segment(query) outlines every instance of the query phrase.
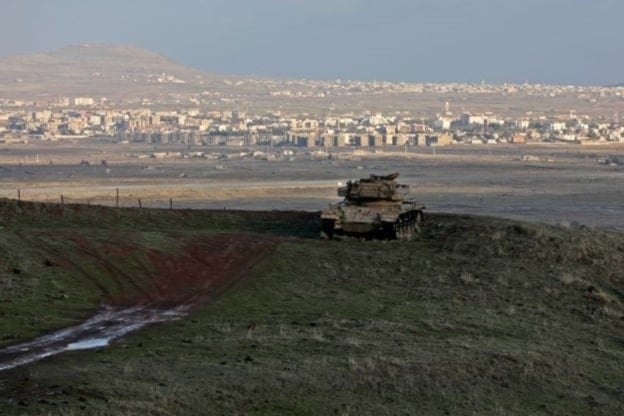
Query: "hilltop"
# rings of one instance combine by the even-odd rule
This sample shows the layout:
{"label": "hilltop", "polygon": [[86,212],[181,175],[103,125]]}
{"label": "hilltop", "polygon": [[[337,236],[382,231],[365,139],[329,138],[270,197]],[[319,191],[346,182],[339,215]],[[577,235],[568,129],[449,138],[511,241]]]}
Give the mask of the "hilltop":
{"label": "hilltop", "polygon": [[84,95],[116,97],[151,97],[171,93],[178,93],[210,87],[212,83],[221,81],[223,77],[187,67],[155,53],[138,47],[126,45],[84,44],[69,46],[53,51],[12,56],[0,58],[0,84],[4,94],[22,97],[51,96],[49,97]]}
{"label": "hilltop", "polygon": [[203,298],[189,318],[148,327],[99,350],[71,352],[0,373],[0,412],[8,414],[230,414],[234,413],[273,414],[621,414],[624,410],[624,378],[622,348],[624,342],[623,235],[588,229],[533,224],[493,218],[432,213],[419,237],[409,242],[367,241],[320,241],[318,213],[117,209],[91,206],[4,202],[0,203],[0,345],[7,346],[88,318],[101,302],[125,306],[147,301],[160,305],[183,299],[189,289],[202,291]]}

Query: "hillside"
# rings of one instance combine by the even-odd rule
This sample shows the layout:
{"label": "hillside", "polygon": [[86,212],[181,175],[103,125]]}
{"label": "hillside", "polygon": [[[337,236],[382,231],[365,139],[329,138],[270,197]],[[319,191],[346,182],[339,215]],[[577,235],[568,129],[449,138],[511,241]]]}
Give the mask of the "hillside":
{"label": "hillside", "polygon": [[160,95],[190,91],[200,92],[214,84],[222,86],[223,77],[186,67],[160,55],[137,47],[124,45],[84,44],[70,46],[57,50],[32,54],[18,55],[0,58],[0,85],[3,97],[10,96],[24,98],[46,96],[56,97],[65,96],[103,96],[114,98],[156,97]]}
{"label": "hillside", "polygon": [[21,203],[0,200],[0,348],[31,339],[41,332],[73,325],[92,315],[102,302],[117,307],[147,303],[164,306],[193,299],[194,308],[189,317],[144,328],[97,350],[69,352],[0,373],[0,413],[5,414],[387,414],[621,414],[624,410],[624,300],[622,264],[624,257],[624,235],[583,228],[568,228],[473,216],[431,213],[420,236],[410,242],[318,240],[318,214],[298,212],[187,211],[123,209]]}

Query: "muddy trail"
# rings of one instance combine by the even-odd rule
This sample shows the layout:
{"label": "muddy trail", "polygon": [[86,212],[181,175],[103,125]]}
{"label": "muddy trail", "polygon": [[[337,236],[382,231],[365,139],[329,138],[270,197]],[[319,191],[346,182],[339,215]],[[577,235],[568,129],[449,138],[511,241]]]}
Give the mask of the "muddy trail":
{"label": "muddy trail", "polygon": [[[98,312],[80,324],[42,335],[36,339],[0,349],[0,372],[68,351],[105,347],[118,338],[151,324],[180,319],[206,303],[240,278],[275,246],[280,238],[263,235],[227,234],[204,236],[185,243],[181,250],[174,254],[151,249],[145,253],[147,265],[142,266],[147,276],[138,276],[126,271],[115,262],[115,256],[111,256],[112,248],[82,238],[74,234],[66,234],[61,237],[72,239],[81,256],[99,264],[107,273],[114,274],[114,289],[98,286],[102,293],[103,302]],[[85,278],[90,278],[76,259],[70,256],[55,259],[64,269],[82,272]],[[134,248],[130,246],[118,246],[116,256],[131,256]]]}

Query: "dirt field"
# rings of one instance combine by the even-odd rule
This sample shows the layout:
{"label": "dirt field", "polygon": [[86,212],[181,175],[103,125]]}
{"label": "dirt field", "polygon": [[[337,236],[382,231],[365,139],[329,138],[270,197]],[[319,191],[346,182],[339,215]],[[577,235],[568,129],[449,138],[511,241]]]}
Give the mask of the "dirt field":
{"label": "dirt field", "polygon": [[[22,199],[60,202],[61,194],[66,202],[114,205],[118,188],[120,206],[137,207],[140,199],[142,207],[183,208],[298,210],[316,211],[339,199],[336,195],[337,183],[366,176],[370,173],[401,172],[400,181],[411,185],[413,196],[431,211],[480,214],[556,224],[577,224],[623,230],[624,192],[621,185],[624,174],[624,167],[598,164],[600,157],[611,155],[624,158],[624,146],[541,145],[495,146],[459,146],[440,148],[410,149],[392,153],[379,151],[359,154],[345,151],[333,153],[331,158],[313,160],[302,150],[291,160],[260,160],[238,157],[245,149],[191,148],[228,155],[219,160],[195,159],[136,159],[136,155],[159,151],[186,151],[186,148],[162,145],[54,145],[0,146],[0,197],[16,198],[18,188]],[[88,166],[79,164],[83,160],[89,162]]]}

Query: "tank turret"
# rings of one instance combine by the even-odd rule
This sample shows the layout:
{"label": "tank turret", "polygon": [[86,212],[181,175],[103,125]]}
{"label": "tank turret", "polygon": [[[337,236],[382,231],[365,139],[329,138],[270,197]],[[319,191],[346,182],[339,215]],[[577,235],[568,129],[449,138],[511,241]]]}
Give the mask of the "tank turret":
{"label": "tank turret", "polygon": [[354,181],[348,181],[346,186],[339,188],[337,194],[352,203],[357,204],[364,204],[374,202],[399,202],[404,200],[409,193],[409,185],[399,185],[395,180],[399,173],[394,173],[388,175],[382,176],[371,174],[369,178],[362,179]]}
{"label": "tank turret", "polygon": [[402,239],[410,239],[419,229],[420,224],[423,220],[424,205],[418,203],[408,198],[409,194],[409,186],[396,183],[399,173],[393,173],[386,175],[378,175],[372,174],[367,178],[347,182],[345,186],[338,188],[337,195],[344,198],[343,202],[332,204],[321,213],[322,233],[323,238],[331,238],[335,235],[345,234],[371,238]]}

